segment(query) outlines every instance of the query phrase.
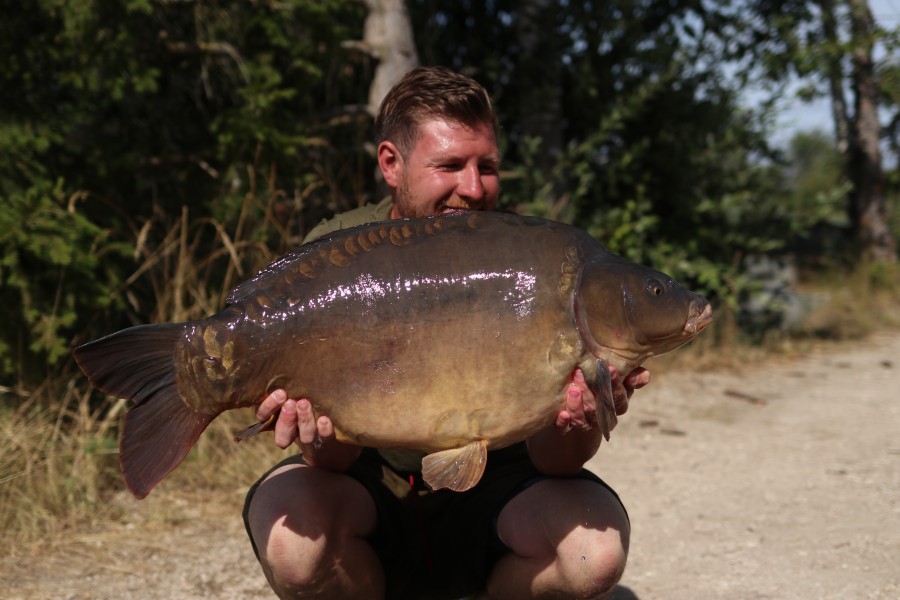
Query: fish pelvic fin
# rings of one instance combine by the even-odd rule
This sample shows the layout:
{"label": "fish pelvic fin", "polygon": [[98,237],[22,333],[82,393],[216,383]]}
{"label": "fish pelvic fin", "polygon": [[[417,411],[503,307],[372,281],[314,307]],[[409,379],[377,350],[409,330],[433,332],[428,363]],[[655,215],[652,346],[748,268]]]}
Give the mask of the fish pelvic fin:
{"label": "fish pelvic fin", "polygon": [[427,455],[422,460],[422,476],[424,481],[434,490],[446,488],[459,492],[463,492],[475,486],[482,477],[487,461],[487,440],[476,440],[463,447],[444,450]]}
{"label": "fish pelvic fin", "polygon": [[76,348],[74,354],[79,366],[94,386],[107,394],[131,400],[134,405],[126,414],[119,441],[119,459],[127,487],[137,498],[144,498],[158,482],[179,465],[198,438],[215,416],[198,412],[183,401],[178,391],[174,363],[176,344],[183,335],[188,324],[160,324],[132,327]]}

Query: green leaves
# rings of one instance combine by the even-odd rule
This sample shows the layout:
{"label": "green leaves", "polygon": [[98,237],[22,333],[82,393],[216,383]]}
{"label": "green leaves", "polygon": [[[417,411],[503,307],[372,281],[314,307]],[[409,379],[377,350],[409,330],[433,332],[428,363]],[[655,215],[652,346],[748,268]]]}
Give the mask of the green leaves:
{"label": "green leaves", "polygon": [[[374,66],[371,59],[346,47],[361,36],[367,5],[352,0],[286,0],[256,3],[83,0],[36,0],[11,10],[0,46],[5,63],[0,78],[0,373],[30,380],[65,362],[68,345],[141,321],[200,315],[219,309],[230,286],[301,239],[304,230],[324,216],[379,198],[370,148],[370,117],[364,110]],[[449,65],[477,78],[492,92],[502,125],[504,206],[584,226],[617,253],[662,269],[726,302],[741,288],[740,263],[746,255],[809,242],[821,228],[841,229],[841,198],[848,188],[831,159],[801,147],[790,151],[798,166],[791,168],[764,143],[768,114],[743,110],[737,100],[740,82],[762,79],[772,89],[786,68],[821,69],[814,60],[847,50],[817,37],[802,38],[795,27],[810,20],[809,3],[794,0],[752,4],[772,19],[745,20],[746,3],[689,0],[614,2],[546,2],[413,0],[408,3],[422,63]],[[890,77],[885,76],[881,94],[896,104]],[[756,49],[757,70],[746,57]],[[900,128],[894,117],[889,144]],[[723,64],[737,58],[738,73]],[[800,55],[816,44],[823,52]]]}
{"label": "green leaves", "polygon": [[366,96],[365,65],[348,63],[340,43],[360,36],[365,9],[360,2],[291,0],[274,3],[174,2],[91,0],[36,0],[9,12],[0,44],[5,63],[0,78],[0,378],[16,376],[23,385],[42,380],[46,373],[65,363],[72,340],[90,338],[138,322],[221,307],[221,297],[240,272],[245,275],[273,253],[302,236],[303,223],[318,221],[334,202],[356,204],[362,178],[371,178],[371,164],[360,159],[365,122],[350,119],[334,126],[328,121]]}
{"label": "green leaves", "polygon": [[[722,302],[732,302],[745,285],[742,262],[748,255],[794,251],[826,228],[833,232],[842,227],[843,194],[847,192],[839,161],[818,159],[806,165],[798,153],[784,158],[768,145],[765,134],[773,126],[771,101],[751,111],[741,105],[742,85],[751,81],[776,93],[789,69],[820,73],[826,63],[811,47],[825,47],[821,32],[803,28],[817,12],[813,2],[788,1],[749,3],[764,19],[748,19],[747,2],[602,2],[580,3],[449,2],[424,0],[409,3],[413,21],[429,35],[418,38],[420,54],[432,63],[465,65],[495,93],[503,127],[505,168],[501,201],[516,210],[562,220],[586,228],[613,251],[663,269]],[[521,35],[523,10],[544,10],[540,44]],[[522,123],[549,122],[552,135],[536,136]],[[523,54],[524,41],[543,51]],[[464,35],[477,41],[462,46],[454,40]],[[820,139],[821,147],[833,150],[834,144]],[[486,48],[478,40],[496,42]]]}
{"label": "green leaves", "polygon": [[43,180],[26,190],[9,194],[0,206],[0,312],[4,317],[0,323],[0,374],[10,375],[17,369],[28,369],[31,362],[28,357],[41,357],[52,365],[68,351],[68,340],[77,330],[73,329],[81,312],[109,305],[112,290],[97,274],[99,260],[98,251],[102,246],[104,235],[100,228],[78,211],[77,195],[67,198],[63,193],[64,184],[62,180],[53,183]]}

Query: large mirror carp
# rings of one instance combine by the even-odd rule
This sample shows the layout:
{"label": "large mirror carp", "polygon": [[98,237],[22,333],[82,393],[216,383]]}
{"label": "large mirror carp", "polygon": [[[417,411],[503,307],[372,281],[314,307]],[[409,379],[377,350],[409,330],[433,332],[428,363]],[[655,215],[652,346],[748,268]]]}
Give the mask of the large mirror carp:
{"label": "large mirror carp", "polygon": [[423,478],[432,488],[468,489],[478,483],[488,451],[520,441],[553,423],[565,403],[566,389],[577,366],[598,399],[599,424],[606,439],[616,422],[609,365],[624,375],[649,358],[684,345],[712,321],[709,303],[664,274],[613,255],[582,230],[556,222],[509,214],[476,212],[380,222],[343,230],[295,249],[231,292],[226,310],[199,321],[131,327],[75,349],[78,364],[99,391],[134,402],[124,421],[120,442],[120,462],[128,488],[141,498],[180,463],[209,423],[225,410],[258,405],[271,389],[284,388],[291,398],[309,398],[316,416],[324,414],[332,418],[337,440],[364,446],[424,451]]}

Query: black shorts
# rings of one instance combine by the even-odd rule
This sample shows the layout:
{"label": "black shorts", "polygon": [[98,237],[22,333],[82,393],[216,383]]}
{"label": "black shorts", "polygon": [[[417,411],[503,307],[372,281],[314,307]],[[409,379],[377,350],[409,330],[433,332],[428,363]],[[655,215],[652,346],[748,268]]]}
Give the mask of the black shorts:
{"label": "black shorts", "polygon": [[[378,517],[377,529],[368,539],[383,564],[386,583],[386,597],[390,599],[423,598],[456,598],[483,591],[496,561],[510,550],[500,541],[496,530],[499,513],[509,500],[532,485],[548,477],[538,472],[531,463],[524,442],[489,453],[484,476],[474,488],[463,493],[446,490],[432,491],[422,482],[419,473],[399,472],[392,468],[376,450],[366,448],[346,474],[361,483],[374,499]],[[249,489],[242,515],[249,535],[248,510],[253,494],[268,472]],[[598,477],[586,469],[573,478],[593,481],[606,488],[618,499],[614,491]],[[301,464],[302,457],[295,455],[281,462],[270,471],[287,464]],[[254,552],[260,556],[251,535]]]}

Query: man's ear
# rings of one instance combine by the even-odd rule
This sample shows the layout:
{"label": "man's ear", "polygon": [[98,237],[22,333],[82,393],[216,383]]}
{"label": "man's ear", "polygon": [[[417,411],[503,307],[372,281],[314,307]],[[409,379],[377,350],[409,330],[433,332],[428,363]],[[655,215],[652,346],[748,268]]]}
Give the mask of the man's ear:
{"label": "man's ear", "polygon": [[377,157],[378,165],[384,178],[385,184],[392,189],[397,189],[400,179],[400,171],[403,167],[403,158],[398,148],[393,142],[387,141],[383,141],[378,145],[377,152]]}

